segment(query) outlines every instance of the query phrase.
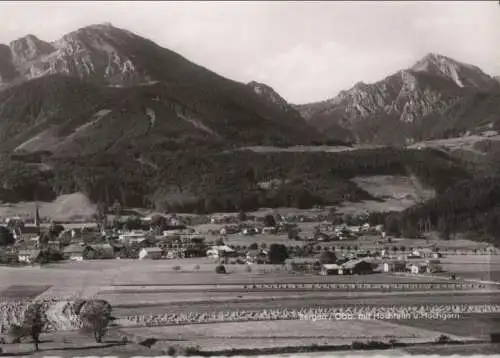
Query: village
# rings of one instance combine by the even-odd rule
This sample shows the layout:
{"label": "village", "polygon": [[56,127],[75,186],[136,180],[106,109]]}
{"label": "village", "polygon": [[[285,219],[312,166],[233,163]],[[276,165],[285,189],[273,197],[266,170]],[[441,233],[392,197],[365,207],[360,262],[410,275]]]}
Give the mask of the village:
{"label": "village", "polygon": [[435,246],[421,247],[411,247],[397,244],[400,239],[387,235],[382,225],[371,226],[368,222],[357,226],[327,220],[323,217],[271,214],[256,216],[236,214],[205,216],[185,216],[173,214],[156,214],[142,217],[126,215],[94,222],[78,223],[59,223],[40,218],[37,206],[33,218],[23,217],[4,218],[3,230],[12,235],[13,243],[0,250],[0,263],[14,265],[35,265],[64,260],[73,261],[125,259],[150,260],[162,260],[204,257],[221,265],[247,265],[249,271],[253,265],[265,264],[284,265],[289,271],[311,273],[323,275],[362,274],[382,272],[394,272],[415,274],[443,272],[439,259],[444,255],[485,254],[497,253],[492,247],[470,250],[452,250]]}

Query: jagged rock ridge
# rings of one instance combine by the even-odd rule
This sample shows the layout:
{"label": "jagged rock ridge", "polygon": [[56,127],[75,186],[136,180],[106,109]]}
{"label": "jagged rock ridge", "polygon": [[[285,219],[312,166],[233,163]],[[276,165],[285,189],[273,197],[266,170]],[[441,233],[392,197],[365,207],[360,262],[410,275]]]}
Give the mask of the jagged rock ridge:
{"label": "jagged rock ridge", "polygon": [[[411,134],[417,127],[433,125],[432,123],[422,123],[422,119],[437,114],[441,114],[473,92],[494,92],[498,90],[498,83],[475,66],[464,64],[441,55],[429,54],[409,69],[402,70],[373,84],[358,83],[348,91],[342,91],[334,98],[321,102],[295,106],[307,121],[322,131],[342,133],[357,142],[375,142],[389,144],[403,144],[421,138]],[[419,130],[420,135],[426,136],[425,131]]]}

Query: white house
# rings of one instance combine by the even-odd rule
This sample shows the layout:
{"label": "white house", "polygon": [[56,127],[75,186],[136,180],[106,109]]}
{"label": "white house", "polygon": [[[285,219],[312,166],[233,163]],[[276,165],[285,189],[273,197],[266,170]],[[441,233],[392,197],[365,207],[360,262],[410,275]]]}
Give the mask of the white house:
{"label": "white house", "polygon": [[419,267],[417,264],[412,264],[410,267],[410,272],[413,274],[418,274],[420,272]]}
{"label": "white house", "polygon": [[342,267],[336,264],[323,264],[322,267],[320,274],[323,275],[341,275],[343,274],[343,270]]}
{"label": "white house", "polygon": [[149,248],[142,248],[139,253],[139,259],[160,259],[162,255],[162,249],[158,247],[153,247]]}
{"label": "white house", "polygon": [[66,246],[63,250],[63,257],[72,261],[83,261],[86,257],[86,253],[88,252],[88,248],[83,245],[77,244],[72,244],[68,246]]}
{"label": "white house", "polygon": [[227,245],[223,245],[221,246],[214,246],[206,252],[208,257],[217,258],[226,253],[231,253],[235,251]]}
{"label": "white house", "polygon": [[123,233],[118,236],[119,240],[123,242],[134,243],[139,243],[145,240],[146,238],[146,232],[134,231],[133,232]]}
{"label": "white house", "polygon": [[421,258],[422,256],[422,252],[420,250],[414,249],[408,256],[408,258]]}
{"label": "white house", "polygon": [[354,233],[359,233],[361,230],[362,229],[358,226],[353,226],[349,227],[349,230]]}

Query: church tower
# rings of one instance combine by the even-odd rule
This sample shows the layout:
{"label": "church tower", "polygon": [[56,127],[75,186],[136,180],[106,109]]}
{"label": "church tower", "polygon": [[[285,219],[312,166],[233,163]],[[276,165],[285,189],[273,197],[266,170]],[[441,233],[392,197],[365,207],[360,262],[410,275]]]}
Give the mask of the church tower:
{"label": "church tower", "polygon": [[40,224],[39,207],[37,202],[35,210],[35,220],[34,218],[35,222],[34,223],[37,229],[39,230],[40,228]]}

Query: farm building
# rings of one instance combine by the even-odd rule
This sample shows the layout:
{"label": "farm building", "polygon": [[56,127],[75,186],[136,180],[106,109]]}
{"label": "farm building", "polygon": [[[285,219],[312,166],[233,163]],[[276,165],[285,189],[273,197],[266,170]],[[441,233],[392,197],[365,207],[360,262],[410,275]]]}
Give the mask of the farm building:
{"label": "farm building", "polygon": [[262,230],[262,234],[275,234],[277,231],[278,230],[274,227],[264,227]]}
{"label": "farm building", "polygon": [[422,248],[420,251],[419,249],[421,257],[428,258],[432,257],[433,253],[433,250],[429,248]]}
{"label": "farm building", "polygon": [[432,273],[438,273],[443,271],[440,261],[441,260],[436,259],[432,259],[428,261],[428,263],[427,272]]}
{"label": "farm building", "polygon": [[158,247],[153,247],[149,248],[142,248],[139,253],[139,259],[160,259],[162,255],[162,249]]}
{"label": "farm building", "polygon": [[167,237],[162,241],[161,247],[166,250],[172,253],[173,257],[202,257],[207,256],[207,246],[205,242],[205,237],[201,236],[198,234],[190,234],[178,235]]}
{"label": "farm building", "polygon": [[259,233],[259,229],[254,227],[249,227],[251,228],[244,228],[242,232],[243,235],[254,235]]}
{"label": "farm building", "polygon": [[322,266],[318,258],[295,258],[293,259],[288,259],[285,261],[285,265],[288,270],[295,271],[320,271]]}
{"label": "farm building", "polygon": [[74,261],[82,261],[87,258],[88,250],[88,248],[80,244],[71,244],[63,249],[62,254],[63,254],[63,258],[66,259]]}
{"label": "farm building", "polygon": [[139,243],[145,240],[146,238],[146,232],[133,231],[133,232],[124,233],[120,234],[118,238],[119,238],[120,241],[128,243],[128,244]]}
{"label": "farm building", "polygon": [[373,267],[372,263],[368,262],[367,260],[359,259],[357,260],[352,260],[347,262],[342,265],[342,269],[344,274],[362,274],[373,273]]}
{"label": "farm building", "polygon": [[99,259],[111,259],[115,258],[115,253],[113,248],[110,244],[106,243],[102,243],[104,244],[94,244],[88,245],[89,249],[94,252],[94,258]]}
{"label": "farm building", "polygon": [[56,240],[58,239],[54,240],[49,240],[47,243],[48,247],[51,248],[59,250],[61,248],[61,244],[60,240]]}
{"label": "farm building", "polygon": [[235,254],[235,251],[230,247],[226,245],[221,245],[223,246],[214,246],[210,249],[206,251],[207,256],[214,258],[218,258],[226,256],[230,256]]}
{"label": "farm building", "polygon": [[321,270],[321,275],[335,275],[342,274],[343,272],[342,267],[336,264],[323,264]]}
{"label": "farm building", "polygon": [[268,259],[268,253],[263,250],[251,250],[246,253],[246,260],[248,263],[265,264]]}
{"label": "farm building", "polygon": [[419,264],[413,263],[408,266],[409,270],[412,274],[419,274],[421,271],[421,266]]}
{"label": "farm building", "polygon": [[12,230],[13,235],[16,240],[25,239],[27,239],[40,236],[41,231],[39,227],[33,226],[32,225],[26,226],[22,225],[18,227],[17,227]]}
{"label": "farm building", "polygon": [[31,249],[29,250],[20,250],[18,253],[18,261],[24,263],[32,263],[37,262],[37,261],[41,256],[41,251],[37,249]]}
{"label": "farm building", "polygon": [[235,234],[239,232],[239,229],[237,225],[228,225],[230,226],[226,226],[220,229],[220,234],[222,235],[226,235]]}
{"label": "farm building", "polygon": [[382,271],[385,272],[405,272],[407,269],[407,265],[406,261],[402,260],[397,260],[393,261],[384,261],[382,264]]}

